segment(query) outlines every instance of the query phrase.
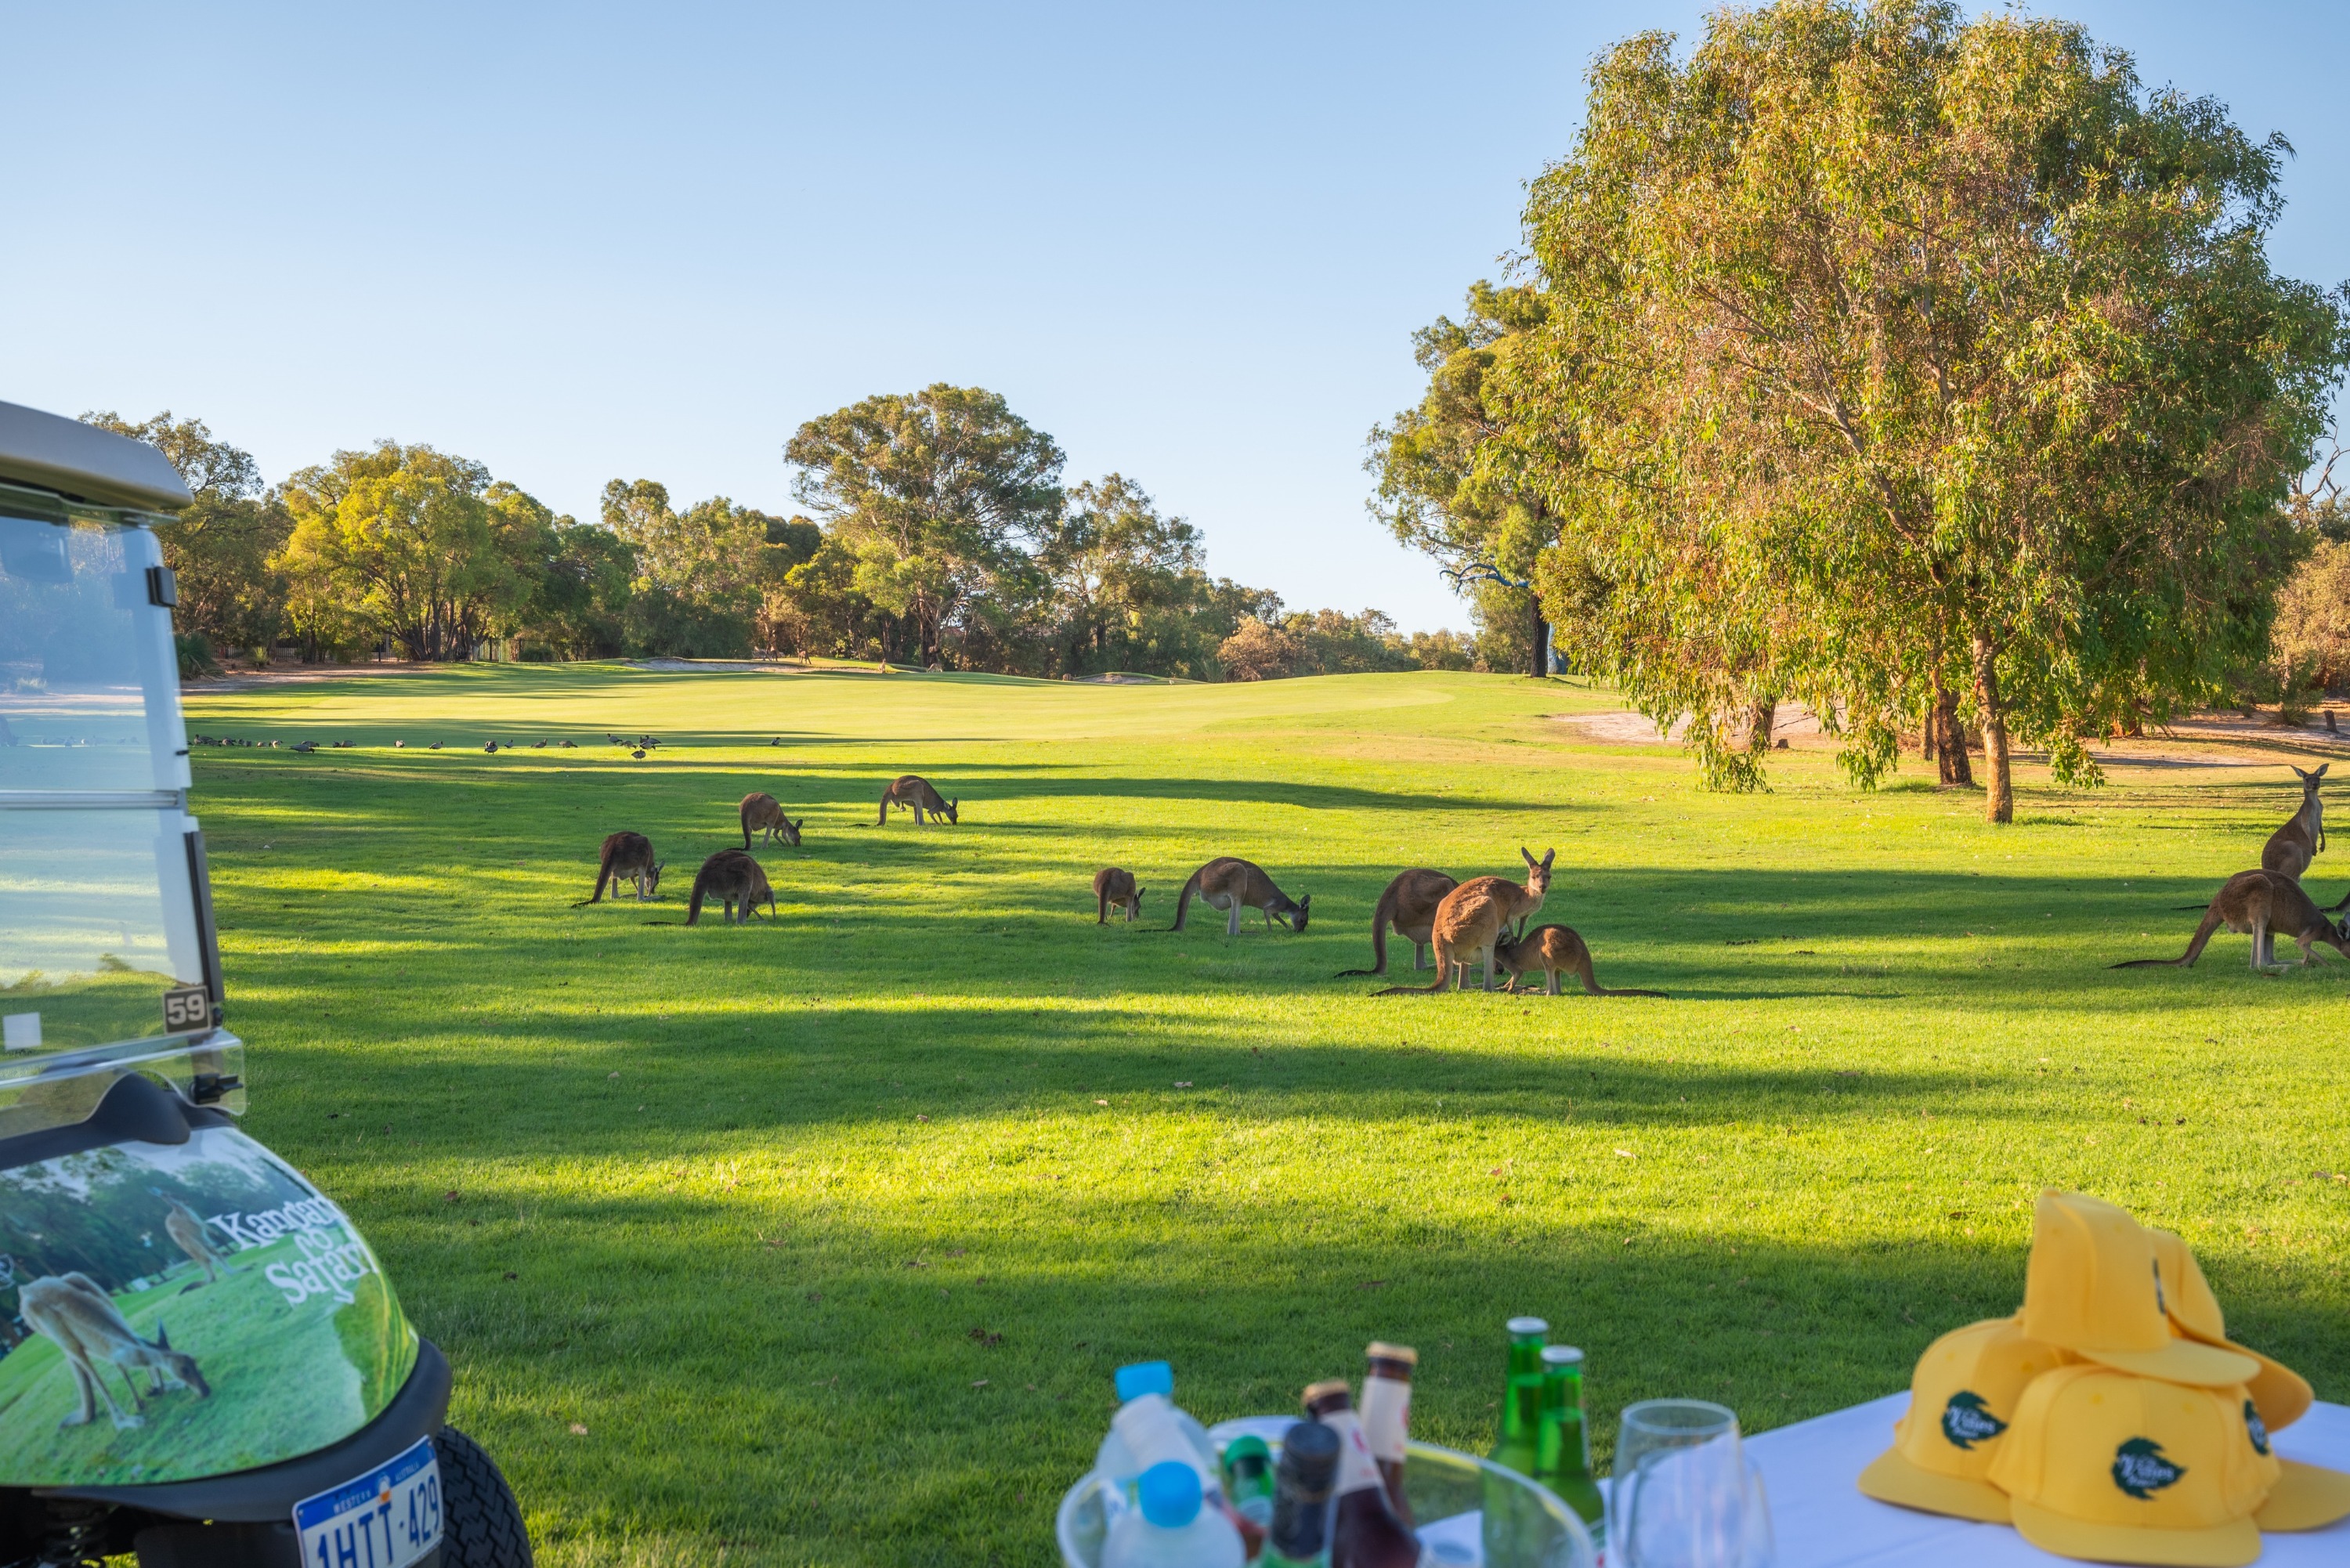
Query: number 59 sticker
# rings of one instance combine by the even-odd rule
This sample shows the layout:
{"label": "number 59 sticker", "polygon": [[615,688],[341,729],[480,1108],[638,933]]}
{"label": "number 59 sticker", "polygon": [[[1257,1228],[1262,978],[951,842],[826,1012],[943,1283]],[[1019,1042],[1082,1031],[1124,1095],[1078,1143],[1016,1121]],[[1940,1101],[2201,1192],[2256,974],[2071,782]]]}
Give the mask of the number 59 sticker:
{"label": "number 59 sticker", "polygon": [[163,998],[164,1023],[167,1032],[181,1032],[211,1027],[213,1012],[210,992],[204,986],[175,988],[165,992]]}

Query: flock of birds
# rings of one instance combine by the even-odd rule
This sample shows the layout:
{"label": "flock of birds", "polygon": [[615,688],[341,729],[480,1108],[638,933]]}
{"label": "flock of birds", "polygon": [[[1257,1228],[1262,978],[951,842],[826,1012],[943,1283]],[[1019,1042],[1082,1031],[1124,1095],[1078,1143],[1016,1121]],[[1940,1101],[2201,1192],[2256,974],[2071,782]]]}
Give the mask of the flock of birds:
{"label": "flock of birds", "polygon": [[[354,749],[359,743],[348,740],[338,740],[324,743],[307,740],[287,746],[278,740],[259,740],[198,734],[192,737],[192,744],[203,746],[282,749],[307,754],[321,750]],[[571,739],[536,740],[526,743],[517,741],[501,742],[494,738],[484,742],[479,749],[488,754],[528,749],[577,749],[578,742]],[[631,759],[642,759],[660,745],[659,738],[650,734],[630,738],[607,732],[611,744],[629,749]],[[444,742],[434,740],[420,749],[437,752],[444,748]],[[403,739],[391,742],[391,749],[406,749],[409,743]],[[774,748],[785,744],[779,735],[768,742]]]}

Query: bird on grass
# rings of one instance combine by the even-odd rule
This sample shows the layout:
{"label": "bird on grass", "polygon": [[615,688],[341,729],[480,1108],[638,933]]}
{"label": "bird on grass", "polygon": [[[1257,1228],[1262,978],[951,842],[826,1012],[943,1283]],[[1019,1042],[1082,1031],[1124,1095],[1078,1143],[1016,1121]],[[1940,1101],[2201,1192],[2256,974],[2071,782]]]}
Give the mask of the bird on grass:
{"label": "bird on grass", "polygon": [[643,759],[647,754],[645,750],[639,748],[632,751],[630,754],[633,759]]}
{"label": "bird on grass", "polygon": [[315,742],[306,741],[296,745],[291,749],[297,753],[307,753],[315,752],[317,748]]}
{"label": "bird on grass", "polygon": [[442,748],[442,742],[436,741],[430,744],[429,749],[436,752]]}
{"label": "bird on grass", "polygon": [[488,753],[494,753],[500,749],[498,743],[493,739],[484,746],[483,750]]}

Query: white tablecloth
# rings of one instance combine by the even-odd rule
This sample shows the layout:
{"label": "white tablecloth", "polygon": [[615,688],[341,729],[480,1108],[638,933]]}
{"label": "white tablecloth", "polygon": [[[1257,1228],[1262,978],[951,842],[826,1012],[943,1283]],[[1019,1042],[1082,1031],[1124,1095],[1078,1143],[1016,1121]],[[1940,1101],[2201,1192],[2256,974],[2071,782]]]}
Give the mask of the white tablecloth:
{"label": "white tablecloth", "polygon": [[[1777,1545],[1777,1568],[1887,1568],[1900,1563],[1962,1564],[1966,1568],[2012,1568],[2071,1563],[2033,1547],[2011,1528],[1945,1518],[1879,1502],[1860,1493],[1855,1483],[1860,1470],[1892,1442],[1892,1427],[1908,1407],[1906,1392],[1761,1434],[1746,1445],[1766,1479]],[[2272,1448],[2280,1456],[2350,1471],[2350,1407],[2320,1402],[2292,1426],[2272,1435]],[[2317,1532],[2266,1535],[2261,1568],[2350,1568],[2350,1520]]]}

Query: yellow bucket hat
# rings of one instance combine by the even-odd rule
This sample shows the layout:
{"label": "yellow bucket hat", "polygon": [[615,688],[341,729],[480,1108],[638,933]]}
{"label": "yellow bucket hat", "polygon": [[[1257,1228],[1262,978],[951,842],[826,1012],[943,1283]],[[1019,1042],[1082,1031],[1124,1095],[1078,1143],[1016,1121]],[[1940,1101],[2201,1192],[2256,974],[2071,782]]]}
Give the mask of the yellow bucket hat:
{"label": "yellow bucket hat", "polygon": [[2261,1365],[2251,1356],[2172,1334],[2154,1241],[2128,1212],[2095,1198],[2050,1189],[2038,1199],[2020,1323],[2026,1337],[2117,1368],[2180,1384],[2221,1387],[2242,1383],[2259,1374]]}
{"label": "yellow bucket hat", "polygon": [[1895,1444],[1863,1470],[1857,1485],[1865,1494],[1889,1503],[1987,1522],[2006,1522],[2010,1518],[2009,1498],[1986,1478],[2026,1387],[2038,1375],[2072,1360],[2064,1352],[2024,1337],[2017,1316],[1973,1324],[1941,1335],[1922,1354],[1913,1373],[1911,1407],[1895,1428]]}
{"label": "yellow bucket hat", "polygon": [[2241,1568],[2256,1561],[2262,1549],[2254,1516],[2282,1478],[2282,1465],[2252,1438],[2243,1415],[2250,1403],[2241,1387],[2225,1390],[2173,1384],[2098,1365],[2073,1365],[2044,1373],[2025,1390],[2010,1433],[1991,1465],[1991,1480],[2009,1494],[2014,1525],[2032,1544],[2067,1557],[2171,1568]]}
{"label": "yellow bucket hat", "polygon": [[2271,1357],[2228,1340],[2221,1308],[2192,1254],[2179,1236],[2148,1226],[2145,1229],[2155,1247],[2165,1307],[2173,1330],[2180,1335],[2253,1358],[2260,1369],[2245,1382],[2266,1430],[2281,1430],[2303,1415],[2314,1401],[2314,1391],[2306,1380]]}

